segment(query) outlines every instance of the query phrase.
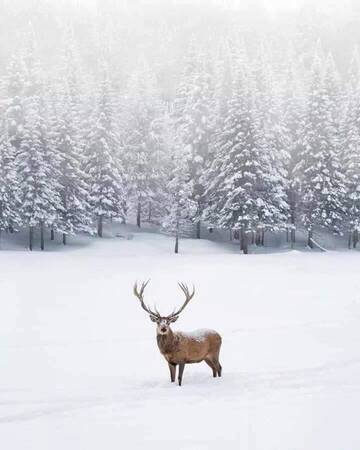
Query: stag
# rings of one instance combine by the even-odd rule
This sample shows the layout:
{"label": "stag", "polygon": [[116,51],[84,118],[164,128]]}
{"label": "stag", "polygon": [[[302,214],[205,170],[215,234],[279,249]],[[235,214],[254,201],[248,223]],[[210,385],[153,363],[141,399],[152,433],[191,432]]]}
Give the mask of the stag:
{"label": "stag", "polygon": [[162,316],[157,310],[153,311],[144,303],[144,291],[149,281],[142,283],[139,288],[136,282],[133,291],[134,295],[139,299],[141,307],[149,314],[151,320],[157,324],[157,343],[161,353],[167,361],[170,371],[171,382],[174,382],[176,377],[176,369],[179,365],[178,378],[179,387],[181,386],[185,364],[197,363],[205,361],[212,370],[213,377],[221,376],[222,368],[219,362],[219,354],[222,341],[220,335],[214,330],[203,329],[188,333],[172,330],[170,324],[174,323],[193,297],[195,293],[194,286],[191,293],[185,283],[177,283],[185,296],[185,301],[179,309],[167,316]]}

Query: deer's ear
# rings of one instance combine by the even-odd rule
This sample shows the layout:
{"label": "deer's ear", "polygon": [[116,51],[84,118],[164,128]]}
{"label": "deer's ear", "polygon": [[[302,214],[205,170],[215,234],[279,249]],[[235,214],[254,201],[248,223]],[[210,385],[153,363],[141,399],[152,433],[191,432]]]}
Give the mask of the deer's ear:
{"label": "deer's ear", "polygon": [[169,323],[172,323],[177,321],[178,317],[179,316],[175,316],[169,319]]}
{"label": "deer's ear", "polygon": [[150,315],[149,318],[150,316],[151,321],[156,322],[157,322],[157,320],[154,316]]}

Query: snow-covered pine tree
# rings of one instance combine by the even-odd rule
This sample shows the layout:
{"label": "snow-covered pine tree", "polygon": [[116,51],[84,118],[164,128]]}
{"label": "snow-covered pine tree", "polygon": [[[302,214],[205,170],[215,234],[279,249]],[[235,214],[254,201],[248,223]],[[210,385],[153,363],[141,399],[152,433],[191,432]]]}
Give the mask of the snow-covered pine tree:
{"label": "snow-covered pine tree", "polygon": [[2,231],[15,230],[21,225],[21,218],[18,211],[19,205],[19,196],[18,183],[14,163],[14,154],[15,150],[8,134],[8,126],[4,120],[0,125],[0,235]]}
{"label": "snow-covered pine tree", "polygon": [[[289,216],[289,208],[287,196],[288,179],[287,174],[289,138],[288,133],[282,112],[282,108],[279,83],[268,59],[263,56],[258,58],[259,64],[252,68],[251,82],[250,87],[255,98],[257,114],[260,121],[260,126],[258,132],[263,162],[262,187],[263,191],[258,193],[259,197],[259,222],[257,226],[257,243],[264,245],[264,230],[278,230],[284,228]],[[262,200],[262,205],[260,208],[260,196]]]}
{"label": "snow-covered pine tree", "polygon": [[312,66],[310,87],[307,97],[306,112],[301,140],[301,147],[299,155],[300,160],[295,170],[300,182],[302,220],[309,232],[308,241],[309,246],[312,246],[312,226],[318,225],[337,233],[341,232],[344,215],[343,203],[345,190],[344,179],[340,164],[339,145],[339,113],[338,108],[339,100],[335,69],[331,55],[327,59],[325,65],[325,74],[322,69],[323,62],[317,52]]}
{"label": "snow-covered pine tree", "polygon": [[23,102],[25,94],[26,68],[24,61],[24,55],[19,52],[12,57],[7,68],[4,86],[5,105],[4,112],[8,129],[8,134],[16,154],[20,147],[24,124],[24,119]]}
{"label": "snow-covered pine tree", "polygon": [[289,209],[289,224],[287,228],[287,241],[290,237],[292,247],[295,243],[297,218],[298,214],[299,190],[298,181],[294,170],[299,161],[300,136],[302,135],[302,127],[304,123],[305,106],[304,85],[304,69],[301,63],[296,60],[293,47],[290,45],[287,52],[287,56],[284,60],[284,65],[285,69],[282,78],[281,94],[280,95],[282,103],[282,112],[280,118],[284,125],[284,135],[289,156],[287,160],[287,170],[288,178],[287,189]]}
{"label": "snow-covered pine tree", "polygon": [[183,134],[182,139],[185,145],[191,150],[190,171],[191,177],[193,181],[193,199],[197,205],[197,210],[194,217],[197,227],[197,238],[200,238],[200,231],[201,219],[205,205],[206,176],[204,179],[204,173],[208,169],[210,162],[210,145],[213,135],[215,126],[214,105],[214,85],[213,68],[209,62],[209,57],[202,54],[192,41],[185,63],[184,73],[177,92],[174,104],[174,113],[177,120],[178,129],[182,130]]}
{"label": "snow-covered pine tree", "polygon": [[[221,203],[223,194],[221,193],[220,186],[223,180],[219,175],[221,168],[223,154],[219,154],[224,150],[221,144],[222,140],[224,127],[229,115],[230,102],[234,93],[234,74],[238,74],[239,68],[247,67],[248,61],[244,46],[237,42],[233,42],[226,40],[222,44],[219,50],[219,55],[215,64],[214,74],[215,78],[213,121],[214,127],[214,131],[211,137],[209,149],[209,163],[202,177],[202,182],[205,189],[205,205],[202,217],[205,221],[213,226],[219,225],[219,206]],[[231,229],[229,234],[233,235]]]}
{"label": "snow-covered pine tree", "polygon": [[82,168],[84,161],[81,122],[82,112],[80,96],[80,89],[75,70],[73,48],[70,44],[63,59],[60,71],[63,77],[58,90],[58,101],[53,103],[49,117],[53,119],[50,125],[52,145],[57,154],[58,164],[61,205],[55,226],[56,230],[62,233],[62,241],[65,246],[67,236],[82,232],[92,232],[92,220],[89,202],[89,190],[85,174]]}
{"label": "snow-covered pine tree", "polygon": [[23,134],[24,118],[23,103],[26,72],[22,53],[18,53],[11,57],[5,76],[1,79],[1,89],[0,112],[3,119],[1,125],[0,139],[1,143],[1,158],[0,169],[2,172],[1,179],[2,189],[2,216],[0,228],[13,232],[21,223],[21,218],[19,212],[19,196],[17,179],[15,171],[15,164],[14,159],[18,152]]}
{"label": "snow-covered pine tree", "polygon": [[58,180],[54,176],[54,163],[52,150],[49,146],[47,131],[45,125],[43,103],[40,94],[40,88],[36,83],[33,74],[29,79],[24,104],[25,120],[22,140],[15,160],[17,172],[19,179],[20,197],[21,205],[20,210],[23,222],[29,227],[29,249],[33,250],[33,235],[35,227],[40,226],[41,249],[44,250],[44,228],[47,226],[51,227],[56,220],[57,213],[60,203]]}
{"label": "snow-covered pine tree", "polygon": [[261,116],[256,106],[253,87],[249,80],[246,68],[239,66],[234,77],[233,93],[229,103],[228,114],[225,120],[223,130],[218,131],[216,144],[218,148],[212,166],[213,180],[209,185],[206,192],[209,200],[206,216],[216,220],[217,227],[241,230],[241,248],[246,254],[248,250],[248,232],[256,228],[266,211],[267,204],[266,194],[269,189],[270,174],[269,159],[262,148],[263,138],[261,127]]}
{"label": "snow-covered pine tree", "polygon": [[166,188],[166,212],[162,222],[162,228],[175,236],[175,243],[174,252],[179,253],[179,238],[184,225],[190,221],[195,213],[197,207],[196,202],[192,199],[193,193],[193,181],[190,176],[189,165],[192,155],[191,148],[183,144],[182,139],[183,134],[179,130],[174,122],[171,114],[163,118],[166,125],[163,129],[163,140],[171,156],[171,164],[168,182]]}
{"label": "snow-covered pine tree", "polygon": [[97,95],[97,100],[95,109],[91,119],[92,125],[87,139],[85,171],[89,188],[89,203],[93,214],[97,220],[97,228],[98,236],[103,237],[103,222],[105,218],[112,219],[124,219],[125,215],[125,175],[122,161],[117,157],[120,145],[120,141],[117,126],[114,120],[114,110],[112,102],[115,96],[114,95],[106,66],[104,64],[101,70],[102,74],[102,80]]}
{"label": "snow-covered pine tree", "polygon": [[171,165],[171,155],[168,146],[168,142],[165,138],[167,132],[164,133],[164,127],[167,127],[168,121],[168,109],[164,103],[156,112],[157,116],[152,122],[151,127],[151,137],[153,144],[149,162],[149,199],[146,211],[147,215],[147,221],[150,223],[161,224],[163,218],[166,212],[167,196],[167,185],[169,178],[169,173]]}
{"label": "snow-covered pine tree", "polygon": [[341,90],[340,79],[332,54],[329,53],[326,60],[323,87],[324,104],[327,115],[327,125],[325,131],[330,143],[327,163],[331,184],[328,189],[328,194],[324,203],[323,224],[329,231],[336,233],[341,233],[345,230],[346,214],[345,204],[346,192],[346,187],[345,172],[341,162],[342,153],[341,148],[341,115],[344,109],[344,95]]}
{"label": "snow-covered pine tree", "polygon": [[139,228],[145,218],[149,221],[156,220],[156,216],[161,215],[161,202],[163,198],[165,171],[167,167],[163,165],[164,149],[161,143],[161,123],[164,107],[160,101],[155,75],[144,60],[139,68],[129,80],[127,98],[127,130],[125,134],[125,157],[129,179],[130,196],[132,208],[136,213],[136,223]]}
{"label": "snow-covered pine tree", "polygon": [[[354,71],[359,75],[359,67],[353,60],[357,61],[357,57],[353,57],[350,69],[349,83],[346,92],[346,110],[342,120],[341,134],[342,160],[345,172],[346,192],[346,199],[345,204],[349,229],[349,247],[356,247],[359,239],[360,225],[360,118],[360,81],[354,77]],[[356,70],[354,66],[358,66]]]}
{"label": "snow-covered pine tree", "polygon": [[348,84],[347,88],[351,90],[350,91],[357,88],[359,83],[360,71],[360,57],[358,47],[355,47],[353,51],[352,56],[350,61],[350,65],[348,73]]}

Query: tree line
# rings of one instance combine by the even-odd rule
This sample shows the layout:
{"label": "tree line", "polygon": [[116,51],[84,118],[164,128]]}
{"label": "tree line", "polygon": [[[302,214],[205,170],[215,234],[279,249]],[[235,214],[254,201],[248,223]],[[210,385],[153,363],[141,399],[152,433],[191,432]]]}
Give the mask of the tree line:
{"label": "tree line", "polygon": [[46,235],[52,239],[59,232],[65,245],[69,236],[83,232],[103,235],[104,221],[124,221],[133,216],[139,228],[145,221],[157,224],[175,236],[175,251],[178,252],[178,239],[184,224],[194,222],[199,238],[202,220],[214,227],[232,230],[239,234],[241,248],[246,254],[250,240],[261,244],[265,230],[287,230],[293,244],[297,225],[305,226],[311,247],[313,227],[321,227],[335,234],[349,233],[349,246],[357,246],[360,224],[360,61],[355,49],[346,76],[340,76],[331,53],[324,52],[319,41],[306,58],[299,58],[290,45],[279,57],[274,55],[271,46],[259,45],[254,51],[233,36],[208,48],[192,40],[183,58],[173,95],[164,95],[155,70],[145,58],[141,58],[132,72],[121,76],[110,66],[105,53],[100,59],[93,74],[86,72],[76,41],[69,33],[54,70],[47,70],[38,53],[36,39],[29,33],[25,48],[10,57],[1,80],[0,127],[0,231],[13,233],[24,228],[28,230],[30,251],[34,245],[34,230],[40,229],[40,247],[44,249]]}

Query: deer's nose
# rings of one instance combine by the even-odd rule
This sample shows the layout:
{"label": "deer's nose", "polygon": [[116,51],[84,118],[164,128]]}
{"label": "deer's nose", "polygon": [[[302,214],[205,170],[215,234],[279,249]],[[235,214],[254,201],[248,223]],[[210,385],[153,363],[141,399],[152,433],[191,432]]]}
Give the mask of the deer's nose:
{"label": "deer's nose", "polygon": [[161,332],[165,333],[167,331],[166,327],[161,327]]}

